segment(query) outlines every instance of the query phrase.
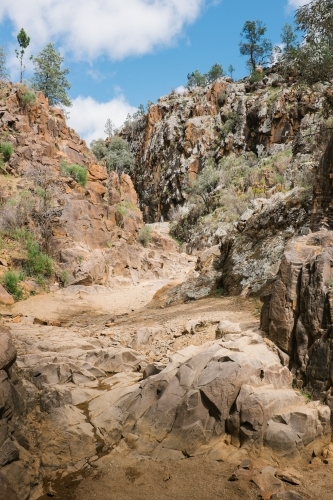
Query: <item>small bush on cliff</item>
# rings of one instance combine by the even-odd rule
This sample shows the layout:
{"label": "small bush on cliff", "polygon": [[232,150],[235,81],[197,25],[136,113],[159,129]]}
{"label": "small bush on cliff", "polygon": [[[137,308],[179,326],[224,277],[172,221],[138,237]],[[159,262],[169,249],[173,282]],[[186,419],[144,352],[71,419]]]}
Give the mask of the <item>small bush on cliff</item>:
{"label": "small bush on cliff", "polygon": [[213,204],[214,198],[213,193],[218,185],[220,178],[220,173],[216,168],[213,161],[209,160],[206,165],[202,171],[197,177],[194,183],[188,189],[189,194],[197,196],[203,201],[208,212],[211,210]]}
{"label": "small bush on cliff", "polygon": [[219,64],[214,64],[209,71],[206,76],[207,79],[209,83],[211,83],[218,79],[223,77],[224,75],[224,71],[221,65]]}
{"label": "small bush on cliff", "polygon": [[109,171],[114,171],[119,174],[125,171],[131,172],[135,164],[134,158],[133,154],[129,151],[129,145],[127,141],[118,136],[113,136],[110,141],[105,159],[106,159],[106,164]]}
{"label": "small bush on cliff", "polygon": [[27,89],[25,89],[23,93],[20,94],[20,101],[23,108],[23,109],[27,109],[27,108],[32,106],[36,104],[36,95],[34,91]]}
{"label": "small bush on cliff", "polygon": [[63,176],[67,177],[71,177],[83,187],[86,185],[87,181],[87,170],[86,168],[82,166],[77,164],[69,165],[64,161],[62,161],[60,165],[60,171]]}
{"label": "small bush on cliff", "polygon": [[5,202],[0,208],[0,228],[4,231],[11,234],[15,231],[22,228],[27,224],[32,213],[34,203],[33,198],[30,192],[22,191],[19,197],[10,199]]}
{"label": "small bush on cliff", "polygon": [[239,124],[241,120],[241,117],[235,112],[229,112],[225,117],[225,121],[223,127],[222,125],[221,134],[222,138],[226,138],[229,133],[235,133]]}
{"label": "small bush on cliff", "polygon": [[90,143],[90,147],[92,151],[98,160],[102,160],[106,155],[108,150],[104,139],[99,139],[98,140],[94,140]]}
{"label": "small bush on cliff", "polygon": [[210,83],[212,83],[219,78],[222,78],[224,75],[224,71],[221,65],[216,63],[210,69],[207,74],[202,74],[198,69],[193,72],[188,74],[187,77],[188,81],[186,87],[189,89],[193,89],[196,87],[203,87]]}
{"label": "small bush on cliff", "polygon": [[135,160],[133,155],[130,151],[128,142],[120,137],[115,135],[109,139],[109,145],[102,139],[95,140],[91,142],[90,147],[98,160],[105,160],[108,172],[114,171],[119,174],[124,171],[131,172],[135,164]]}
{"label": "small bush on cliff", "polygon": [[8,162],[13,152],[13,147],[11,143],[7,142],[4,142],[0,144],[0,152],[5,162]]}
{"label": "small bush on cliff", "polygon": [[146,248],[151,241],[151,231],[150,227],[145,225],[140,230],[138,236],[138,241]]}
{"label": "small bush on cliff", "polygon": [[20,300],[24,294],[19,286],[20,277],[18,273],[14,271],[10,270],[9,270],[4,273],[4,274],[2,278],[3,285],[4,287],[7,291],[9,293],[13,296],[15,300]]}
{"label": "small bush on cliff", "polygon": [[27,263],[27,270],[30,275],[35,276],[50,276],[53,271],[53,260],[47,255],[41,251],[39,245],[31,239],[27,243],[27,252],[28,256]]}

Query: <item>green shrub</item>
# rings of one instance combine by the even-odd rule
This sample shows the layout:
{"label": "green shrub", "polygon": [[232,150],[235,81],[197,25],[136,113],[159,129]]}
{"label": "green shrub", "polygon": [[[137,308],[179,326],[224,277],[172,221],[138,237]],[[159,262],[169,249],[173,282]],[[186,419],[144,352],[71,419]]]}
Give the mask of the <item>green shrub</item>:
{"label": "green shrub", "polygon": [[0,151],[5,162],[8,162],[13,152],[13,147],[11,143],[9,142],[4,142],[0,144]]}
{"label": "green shrub", "polygon": [[147,247],[151,240],[151,231],[150,227],[145,225],[140,230],[138,236],[138,241],[145,247]]}
{"label": "green shrub", "polygon": [[9,293],[13,296],[15,300],[18,300],[22,298],[23,294],[23,293],[21,289],[18,285],[20,278],[19,274],[14,271],[9,270],[4,273],[2,280],[3,281],[3,285],[7,291]]}
{"label": "green shrub", "polygon": [[26,247],[28,252],[27,269],[28,273],[33,276],[50,276],[53,271],[53,260],[47,255],[42,252],[41,251],[38,244],[32,240],[29,240]]}
{"label": "green shrub", "polygon": [[127,207],[122,203],[118,203],[116,206],[116,210],[119,214],[123,216],[127,216],[128,212]]}
{"label": "green shrub", "polygon": [[69,281],[69,279],[70,275],[68,271],[64,270],[62,270],[60,277],[60,281],[64,288],[65,287],[66,287]]}
{"label": "green shrub", "polygon": [[105,143],[105,140],[101,139],[97,139],[99,140],[93,140],[90,145],[90,147],[92,151],[98,160],[102,160],[107,154],[108,149]]}
{"label": "green shrub", "polygon": [[26,90],[21,96],[20,98],[22,106],[25,108],[29,106],[33,106],[36,102],[36,95],[34,91]]}
{"label": "green shrub", "polygon": [[227,99],[227,93],[226,91],[222,91],[218,96],[217,100],[218,102],[219,107],[222,107],[225,103]]}
{"label": "green shrub", "polygon": [[13,229],[10,233],[11,238],[12,238],[17,241],[26,242],[31,239],[31,233],[27,230],[19,228],[15,228],[17,229]]}
{"label": "green shrub", "polygon": [[87,181],[87,170],[86,168],[82,166],[77,164],[69,165],[64,161],[62,161],[60,165],[60,173],[64,176],[69,176],[71,177],[83,187],[86,185]]}
{"label": "green shrub", "polygon": [[254,70],[251,74],[249,78],[249,81],[252,83],[258,82],[262,80],[263,79],[265,75],[264,72],[258,71],[259,70]]}

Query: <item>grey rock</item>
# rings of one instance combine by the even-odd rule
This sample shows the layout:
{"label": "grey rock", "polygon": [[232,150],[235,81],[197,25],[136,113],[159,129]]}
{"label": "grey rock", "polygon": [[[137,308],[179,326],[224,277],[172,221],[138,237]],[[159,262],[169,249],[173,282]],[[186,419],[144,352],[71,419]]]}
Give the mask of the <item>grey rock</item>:
{"label": "grey rock", "polygon": [[303,500],[304,498],[303,496],[296,492],[291,490],[288,491],[276,493],[272,495],[271,500]]}
{"label": "grey rock", "polygon": [[19,451],[12,440],[8,439],[7,439],[1,447],[0,450],[0,468],[14,461],[19,460]]}
{"label": "grey rock", "polygon": [[4,369],[8,369],[15,361],[16,357],[16,350],[13,344],[12,340],[11,335],[8,329],[3,326],[0,326],[0,370]]}
{"label": "grey rock", "polygon": [[16,494],[16,493],[4,475],[0,472],[0,497],[4,500],[19,500]]}
{"label": "grey rock", "polygon": [[144,327],[139,329],[136,333],[132,343],[133,347],[139,347],[150,343],[152,339],[154,339],[161,333],[161,329],[157,327]]}

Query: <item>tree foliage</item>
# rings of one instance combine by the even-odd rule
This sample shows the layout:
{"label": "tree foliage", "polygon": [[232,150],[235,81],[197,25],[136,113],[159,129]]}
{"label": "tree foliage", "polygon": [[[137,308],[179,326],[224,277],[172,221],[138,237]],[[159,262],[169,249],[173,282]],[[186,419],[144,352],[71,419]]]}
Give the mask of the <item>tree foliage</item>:
{"label": "tree foliage", "polygon": [[304,32],[304,42],[312,44],[318,42],[324,43],[325,44],[332,49],[333,47],[333,0],[313,0],[301,7],[296,11],[295,22],[298,30]]}
{"label": "tree foliage", "polygon": [[8,78],[8,74],[6,66],[6,54],[3,46],[0,46],[0,81],[6,81]]}
{"label": "tree foliage", "polygon": [[23,59],[25,52],[26,48],[29,46],[30,42],[30,38],[27,34],[23,28],[22,28],[19,33],[18,32],[17,39],[19,44],[20,50],[15,49],[16,57],[18,58],[20,65],[20,82],[22,83],[23,79],[23,75],[26,68],[25,67],[23,63]]}
{"label": "tree foliage", "polygon": [[101,139],[96,139],[98,140],[94,140],[90,143],[90,147],[95,156],[96,156],[97,160],[101,160],[105,158],[108,150],[106,145],[105,140]]}
{"label": "tree foliage", "polygon": [[270,61],[270,57],[272,52],[272,44],[268,39],[264,37],[267,30],[266,26],[262,22],[257,20],[258,21],[246,21],[243,27],[241,34],[242,40],[239,45],[241,55],[248,56],[247,65],[252,73],[255,71],[257,66],[266,64]]}
{"label": "tree foliage", "polygon": [[294,63],[298,72],[299,79],[309,84],[315,83],[319,81],[324,82],[330,81],[333,77],[333,0],[312,0],[311,2],[299,8],[296,12],[295,18],[296,30],[303,32],[303,41],[291,55],[290,53],[287,63]]}
{"label": "tree foliage", "polygon": [[215,63],[208,72],[207,74],[202,74],[198,69],[193,72],[188,74],[187,77],[188,82],[187,83],[187,88],[192,89],[196,87],[203,87],[210,83],[211,83],[218,79],[224,77],[224,72],[222,66],[219,64]]}
{"label": "tree foliage", "polygon": [[216,64],[213,65],[207,74],[206,77],[209,83],[211,83],[218,79],[223,77],[224,76],[224,72],[222,67],[221,65],[216,63]]}
{"label": "tree foliage", "polygon": [[72,104],[67,94],[67,90],[71,89],[71,86],[66,77],[69,72],[69,68],[61,69],[64,58],[56,50],[53,44],[49,43],[37,56],[32,59],[35,67],[35,73],[32,80],[32,85],[35,90],[42,91],[49,101],[50,106],[62,105],[63,106],[71,106]]}
{"label": "tree foliage", "polygon": [[290,51],[295,49],[296,47],[296,43],[297,37],[296,33],[295,33],[292,25],[288,23],[287,23],[283,26],[281,36],[281,41],[284,47],[283,50],[286,52],[290,52]]}
{"label": "tree foliage", "polygon": [[114,123],[112,122],[110,118],[108,118],[106,122],[104,132],[107,136],[109,138],[110,138],[114,135],[116,131],[116,127]]}
{"label": "tree foliage", "polygon": [[120,137],[118,136],[112,137],[109,145],[107,151],[105,158],[107,167],[110,171],[114,170],[118,174],[126,170],[131,171],[134,166],[134,158],[132,153],[130,152],[128,142]]}
{"label": "tree foliage", "polygon": [[191,89],[199,86],[200,87],[204,87],[207,83],[206,76],[199,71],[200,70],[196,70],[193,72],[188,74],[187,77],[188,82],[187,83],[187,88]]}
{"label": "tree foliage", "polygon": [[235,70],[235,69],[231,63],[228,68],[228,72],[229,72],[231,78],[233,78],[233,74]]}
{"label": "tree foliage", "polygon": [[95,140],[91,142],[90,147],[98,160],[104,160],[107,168],[109,172],[114,171],[118,174],[126,170],[131,171],[135,163],[133,154],[129,151],[129,145],[127,141],[118,136],[112,136],[108,144],[102,139]]}

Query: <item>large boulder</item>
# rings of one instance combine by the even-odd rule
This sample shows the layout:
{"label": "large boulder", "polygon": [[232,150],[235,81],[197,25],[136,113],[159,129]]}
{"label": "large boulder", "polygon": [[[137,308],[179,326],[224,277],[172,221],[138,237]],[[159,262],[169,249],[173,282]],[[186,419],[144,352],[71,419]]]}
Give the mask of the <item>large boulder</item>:
{"label": "large boulder", "polygon": [[[293,449],[287,441],[282,454],[277,450],[276,455],[282,459],[287,456],[296,460],[302,458],[309,460],[314,450],[326,445],[330,439],[330,409],[318,403],[306,407],[304,397],[292,389],[292,376],[288,369],[282,366],[277,353],[272,351],[258,333],[248,331],[235,334],[226,334],[223,339],[205,344],[199,347],[190,346],[172,355],[169,364],[160,372],[124,390],[117,388],[89,402],[89,413],[93,424],[104,437],[109,446],[119,445],[123,438],[135,455],[149,456],[159,461],[165,454],[179,458],[211,451],[212,455],[226,458],[241,449],[263,453],[268,446],[271,453],[275,453],[275,443],[281,430],[270,422],[280,422],[289,434],[297,432],[299,445]],[[226,451],[225,441],[231,443]],[[218,451],[216,446],[223,447]]]}

